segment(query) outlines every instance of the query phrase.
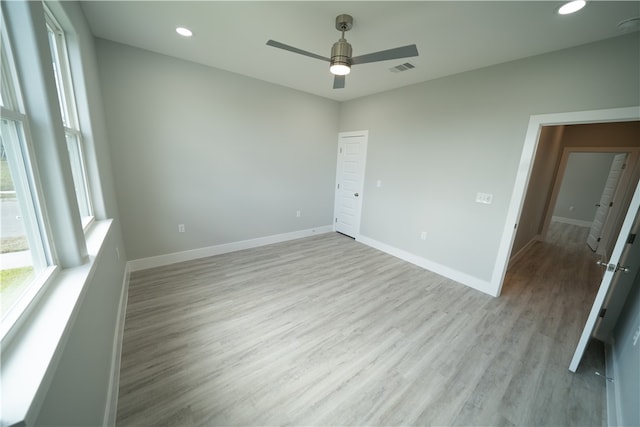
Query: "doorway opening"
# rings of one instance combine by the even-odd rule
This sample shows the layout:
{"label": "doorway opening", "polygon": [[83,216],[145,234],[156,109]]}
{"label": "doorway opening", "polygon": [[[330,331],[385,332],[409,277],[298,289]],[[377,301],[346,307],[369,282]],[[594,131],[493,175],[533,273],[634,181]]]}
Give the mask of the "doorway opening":
{"label": "doorway opening", "polygon": [[[552,123],[549,117],[531,119],[521,165],[509,214],[516,226],[503,236],[504,264],[500,284],[500,292],[507,268],[527,247],[544,240],[552,220],[572,215],[576,205],[569,198],[580,199],[577,193],[592,193],[588,198],[597,201],[592,208],[593,220],[588,224],[580,224],[581,218],[570,219],[580,225],[589,225],[589,234],[583,234],[585,242],[580,244],[583,252],[586,247],[601,255],[600,264],[606,266],[606,271],[593,269],[595,262],[589,260],[589,254],[583,253],[580,259],[586,263],[581,271],[590,271],[585,277],[575,279],[571,282],[586,283],[602,278],[602,282],[570,367],[574,373],[584,352],[587,342],[593,331],[593,318],[599,316],[596,305],[609,288],[604,282],[610,274],[612,263],[617,264],[627,236],[619,237],[629,230],[629,218],[635,216],[638,205],[637,185],[640,177],[638,155],[640,148],[640,108],[630,108],[587,113],[591,120],[578,120],[585,113],[571,113],[572,121]],[[585,182],[595,174],[596,166],[589,167],[570,165],[579,153],[583,159],[610,165],[599,174],[606,177],[602,186],[590,184],[592,188]],[[573,174],[573,184],[563,181]],[[605,152],[614,157],[601,157]],[[554,269],[550,276],[558,274]],[[599,209],[605,204],[607,209]],[[612,271],[617,271],[615,264]],[[519,200],[519,205],[513,204]]]}
{"label": "doorway opening", "polygon": [[[597,125],[607,125],[614,127],[622,122],[629,122],[628,126],[633,127],[633,143],[626,144],[634,148],[640,148],[637,135],[640,124],[640,106],[623,108],[564,113],[559,113],[531,116],[526,134],[519,168],[517,173],[511,200],[505,223],[505,227],[498,251],[491,281],[496,296],[500,295],[510,258],[542,232],[548,210],[552,201],[551,192],[557,179],[564,149],[570,146],[576,147],[607,148],[615,147],[620,148],[621,140],[609,132],[602,132],[603,127]],[[531,193],[529,209],[524,209],[527,193]],[[545,188],[545,191],[530,192],[531,187]],[[534,165],[546,173],[534,174]],[[567,138],[567,134],[572,134],[573,138]],[[542,159],[536,162],[536,158]]]}
{"label": "doorway opening", "polygon": [[[517,229],[509,262],[510,267],[535,241],[545,241],[553,222],[573,225],[590,229],[584,243],[603,260],[608,259],[640,176],[638,157],[640,150],[640,122],[625,122],[584,125],[544,127],[541,136]],[[575,141],[588,145],[581,147],[574,146]],[[594,139],[584,138],[585,134],[594,135]]]}

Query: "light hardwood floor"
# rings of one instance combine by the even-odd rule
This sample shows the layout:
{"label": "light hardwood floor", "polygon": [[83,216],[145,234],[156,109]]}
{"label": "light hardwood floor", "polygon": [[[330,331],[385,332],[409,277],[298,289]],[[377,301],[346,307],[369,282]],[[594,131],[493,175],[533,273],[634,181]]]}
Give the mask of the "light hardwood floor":
{"label": "light hardwood floor", "polygon": [[603,349],[594,342],[576,375],[567,369],[599,283],[595,257],[586,246],[586,229],[554,223],[547,243],[536,243],[509,271],[501,298],[493,298],[365,246],[339,234],[329,234],[133,273],[131,277],[122,355],[117,424],[123,426],[308,425],[603,425],[605,381],[593,372],[603,370]]}

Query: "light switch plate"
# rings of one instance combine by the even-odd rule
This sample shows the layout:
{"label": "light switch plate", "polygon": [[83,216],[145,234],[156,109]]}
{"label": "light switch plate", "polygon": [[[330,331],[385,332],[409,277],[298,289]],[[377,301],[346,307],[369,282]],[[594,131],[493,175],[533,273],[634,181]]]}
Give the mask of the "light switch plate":
{"label": "light switch plate", "polygon": [[478,203],[485,204],[492,204],[493,195],[488,193],[484,193],[478,192],[476,196],[476,200],[474,200]]}

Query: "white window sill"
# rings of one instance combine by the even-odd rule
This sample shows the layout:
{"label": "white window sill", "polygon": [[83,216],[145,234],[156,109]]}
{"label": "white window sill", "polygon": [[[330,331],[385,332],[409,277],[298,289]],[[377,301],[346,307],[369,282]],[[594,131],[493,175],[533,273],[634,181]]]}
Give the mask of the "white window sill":
{"label": "white window sill", "polygon": [[42,296],[34,300],[34,305],[16,325],[17,330],[12,332],[2,343],[1,356],[2,364],[0,370],[2,380],[1,389],[0,425],[5,426],[33,424],[40,408],[85,293],[96,268],[96,259],[100,254],[107,236],[111,228],[112,220],[94,221],[86,236],[89,261],[80,267],[58,270],[42,291]]}
{"label": "white window sill", "polygon": [[93,224],[95,220],[95,216],[88,216],[86,217],[82,217],[81,220],[83,231],[86,233],[91,229]]}

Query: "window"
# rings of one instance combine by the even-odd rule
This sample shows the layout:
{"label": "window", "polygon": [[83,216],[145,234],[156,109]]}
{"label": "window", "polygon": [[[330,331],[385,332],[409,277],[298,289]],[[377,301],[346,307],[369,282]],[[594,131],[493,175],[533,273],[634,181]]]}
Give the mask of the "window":
{"label": "window", "polygon": [[[90,147],[83,147],[82,136],[91,134],[91,123],[87,113],[87,121],[82,122],[84,134],[80,133],[73,97],[70,75],[62,33],[56,30],[55,23],[48,25],[44,4],[40,2],[0,2],[0,144],[0,167],[2,190],[0,201],[0,235],[2,250],[0,254],[0,300],[3,309],[0,324],[2,395],[0,407],[2,425],[29,425],[36,421],[38,404],[46,391],[47,381],[55,372],[56,363],[76,314],[97,270],[102,251],[105,247],[112,220],[92,221],[92,225],[81,228],[81,216],[91,216],[91,208],[84,178],[83,148],[91,157]],[[79,62],[76,89],[84,96],[80,45],[71,44],[71,59]],[[62,3],[50,3],[58,16],[72,22]],[[15,230],[17,245],[10,249],[10,223]],[[70,23],[67,34],[69,43],[78,35]],[[81,98],[80,113],[89,112],[87,100]],[[14,262],[17,257],[28,259],[23,269]],[[10,273],[18,278],[10,285],[6,278]],[[72,9],[81,14],[79,5],[70,5]],[[49,48],[54,48],[54,62]],[[61,97],[52,96],[56,90]]]}
{"label": "window", "polygon": [[46,18],[46,24],[54,71],[58,97],[71,165],[76,197],[83,225],[85,229],[93,219],[93,212],[87,179],[83,148],[83,141],[78,119],[65,37],[61,27],[49,10],[45,6]]}
{"label": "window", "polygon": [[0,315],[3,323],[13,323],[15,316],[23,311],[22,307],[31,300],[28,294],[35,292],[40,288],[36,284],[45,282],[42,274],[48,265],[48,246],[45,241],[42,226],[43,222],[32,162],[28,123],[22,104],[10,47],[4,24],[0,42],[1,68],[0,113],[0,231]]}

